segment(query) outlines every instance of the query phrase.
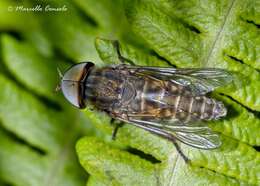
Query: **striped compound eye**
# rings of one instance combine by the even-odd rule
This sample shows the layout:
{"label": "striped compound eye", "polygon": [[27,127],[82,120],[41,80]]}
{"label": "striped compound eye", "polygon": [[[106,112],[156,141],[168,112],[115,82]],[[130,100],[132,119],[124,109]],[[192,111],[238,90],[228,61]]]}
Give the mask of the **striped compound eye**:
{"label": "striped compound eye", "polygon": [[67,70],[62,78],[61,83],[61,89],[64,96],[71,104],[78,108],[82,109],[86,107],[84,100],[84,91],[85,87],[84,85],[88,75],[94,65],[92,62],[85,62],[74,65]]}

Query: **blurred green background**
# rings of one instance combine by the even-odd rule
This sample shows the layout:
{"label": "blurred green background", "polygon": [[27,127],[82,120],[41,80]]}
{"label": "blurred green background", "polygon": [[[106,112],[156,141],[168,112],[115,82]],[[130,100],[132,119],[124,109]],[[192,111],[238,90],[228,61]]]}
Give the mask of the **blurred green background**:
{"label": "blurred green background", "polygon": [[[211,0],[71,0],[0,0],[0,152],[0,185],[17,186],[59,186],[98,185],[229,185],[260,185],[260,113],[260,0],[222,0]],[[232,71],[237,79],[230,85],[215,92],[212,96],[223,101],[228,108],[228,115],[224,120],[208,123],[214,130],[220,133],[223,144],[221,148],[211,151],[200,150],[181,145],[185,153],[192,161],[192,165],[186,165],[179,156],[171,143],[147,132],[125,124],[120,130],[116,141],[111,140],[113,125],[105,114],[88,109],[81,111],[69,105],[60,93],[55,93],[54,90],[59,81],[57,66],[63,71],[73,64],[84,61],[93,61],[97,66],[118,63],[118,57],[111,40],[119,40],[121,53],[139,65],[182,67],[219,67]]]}
{"label": "blurred green background", "polygon": [[1,34],[0,82],[1,86],[0,101],[0,185],[21,185],[25,186],[52,185],[69,185],[73,186],[80,185],[85,185],[88,175],[80,166],[76,156],[75,147],[76,140],[85,135],[91,135],[95,133],[83,113],[69,105],[60,93],[53,92],[59,81],[57,66],[63,71],[75,63],[88,60],[101,65],[101,60],[96,51],[94,41],[97,36],[114,39],[120,38],[134,42],[131,35],[123,13],[122,2],[118,0],[114,1],[96,1],[36,0],[26,1],[0,0],[0,28]]}

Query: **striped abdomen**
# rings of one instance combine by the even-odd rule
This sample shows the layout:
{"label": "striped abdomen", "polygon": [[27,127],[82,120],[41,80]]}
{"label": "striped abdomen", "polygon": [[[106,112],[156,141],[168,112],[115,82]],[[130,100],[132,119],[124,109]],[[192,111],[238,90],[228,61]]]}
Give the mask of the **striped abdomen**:
{"label": "striped abdomen", "polygon": [[194,97],[190,96],[176,95],[178,96],[171,96],[165,99],[172,99],[172,103],[173,101],[175,109],[173,115],[174,113],[175,118],[179,119],[181,121],[186,122],[200,120],[210,120],[217,119],[221,117],[226,115],[226,109],[222,103],[213,99],[209,98],[205,96],[198,96]]}
{"label": "striped abdomen", "polygon": [[181,86],[175,84],[171,82],[165,81],[156,80],[156,79],[145,78],[142,83],[142,86],[136,87],[137,93],[135,100],[132,101],[130,107],[133,111],[146,114],[147,116],[152,115],[162,119],[176,119],[182,122],[185,122],[201,120],[208,120],[217,119],[221,117],[226,115],[226,109],[222,103],[213,99],[209,98],[205,96],[192,96],[191,92],[186,90]]}

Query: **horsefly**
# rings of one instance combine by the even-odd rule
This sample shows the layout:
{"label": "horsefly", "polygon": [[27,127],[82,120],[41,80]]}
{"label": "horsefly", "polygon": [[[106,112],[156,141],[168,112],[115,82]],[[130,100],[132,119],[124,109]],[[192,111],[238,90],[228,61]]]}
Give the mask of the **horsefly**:
{"label": "horsefly", "polygon": [[[174,144],[178,152],[187,163],[188,159],[181,150],[176,141],[180,141],[190,146],[202,149],[213,149],[220,146],[221,142],[218,134],[213,132],[207,125],[206,121],[212,120],[216,120],[226,115],[227,111],[223,103],[205,95],[216,88],[227,84],[231,82],[232,78],[231,74],[223,69],[211,68],[185,68],[181,69],[143,66],[134,66],[131,61],[123,57],[119,54],[119,58],[122,64],[114,65],[98,68],[91,62],[85,62],[74,65],[65,72],[61,79],[60,87],[66,99],[73,105],[78,108],[83,109],[89,104],[100,111],[104,111],[114,119],[128,123],[146,130],[169,140]],[[118,125],[114,129],[113,135],[115,138]],[[131,65],[125,63],[130,61]]]}

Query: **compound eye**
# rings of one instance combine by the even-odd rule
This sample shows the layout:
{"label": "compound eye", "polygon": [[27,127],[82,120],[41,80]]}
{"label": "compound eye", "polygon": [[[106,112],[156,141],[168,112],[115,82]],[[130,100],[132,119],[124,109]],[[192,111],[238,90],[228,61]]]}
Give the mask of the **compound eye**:
{"label": "compound eye", "polygon": [[73,66],[65,72],[65,73],[62,79],[61,85],[61,89],[65,98],[73,105],[78,108],[84,108],[86,107],[84,103],[84,80],[88,73],[90,69],[90,67],[94,66],[94,64],[90,62],[83,62],[85,63],[80,63]]}
{"label": "compound eye", "polygon": [[73,105],[78,108],[85,108],[81,106],[83,105],[79,103],[83,102],[80,100],[82,100],[80,90],[80,84],[77,82],[69,81],[63,80],[65,81],[62,81],[61,87],[64,97]]}

